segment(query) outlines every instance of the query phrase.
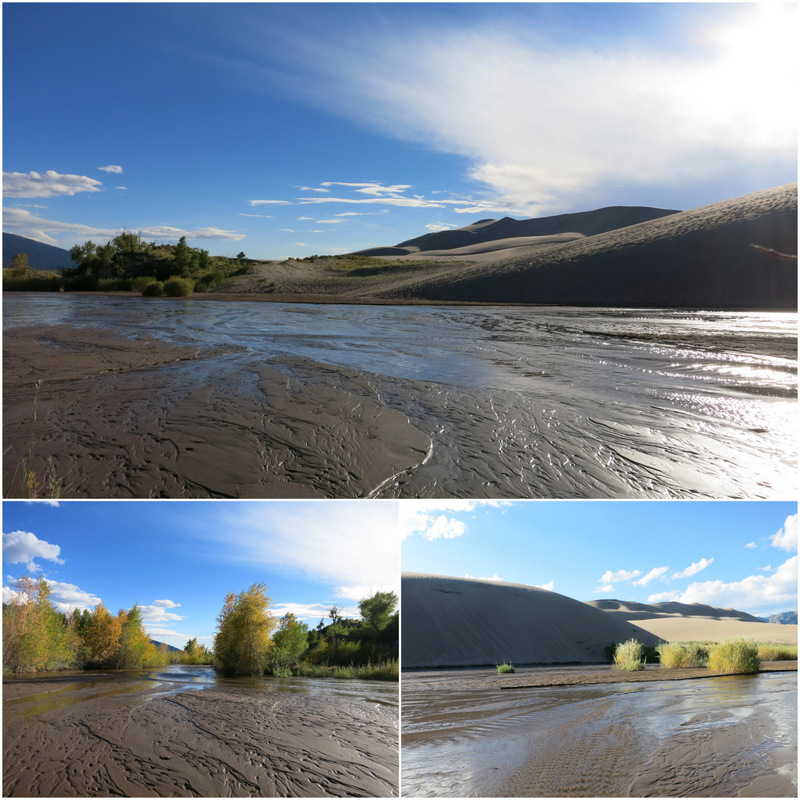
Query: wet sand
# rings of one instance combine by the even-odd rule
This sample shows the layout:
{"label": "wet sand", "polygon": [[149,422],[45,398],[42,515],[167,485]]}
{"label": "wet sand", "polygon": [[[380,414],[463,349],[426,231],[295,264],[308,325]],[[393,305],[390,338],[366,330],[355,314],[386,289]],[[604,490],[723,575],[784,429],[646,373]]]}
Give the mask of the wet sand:
{"label": "wet sand", "polygon": [[[610,673],[609,667],[530,668],[519,674],[482,679],[476,670],[462,670],[403,674],[402,796],[520,797],[730,796],[797,797],[797,760],[796,673],[769,672],[756,676],[707,676],[707,680],[671,680],[659,669],[662,679],[644,683],[624,680],[598,686],[597,676]],[[528,680],[518,691],[502,691],[504,679]],[[559,671],[570,675],[572,685],[546,684]],[[538,687],[530,675],[536,671],[543,680]]]}
{"label": "wet sand", "polygon": [[[365,496],[385,482],[425,461],[431,441],[400,412],[386,407],[363,373],[309,361],[255,360],[234,371],[223,370],[225,348],[169,344],[145,336],[128,341],[108,331],[53,326],[44,337],[34,329],[15,329],[4,333],[4,496],[26,496],[21,465],[30,453],[44,495],[50,472],[64,497],[294,497]],[[35,383],[43,378],[34,421]]]}
{"label": "wet sand", "polygon": [[197,796],[386,797],[398,794],[398,741],[397,708],[354,695],[273,691],[258,688],[211,686],[200,691],[186,691],[184,686],[136,679],[108,681],[66,676],[42,681],[16,681],[4,684],[3,795],[20,797],[51,796]]}

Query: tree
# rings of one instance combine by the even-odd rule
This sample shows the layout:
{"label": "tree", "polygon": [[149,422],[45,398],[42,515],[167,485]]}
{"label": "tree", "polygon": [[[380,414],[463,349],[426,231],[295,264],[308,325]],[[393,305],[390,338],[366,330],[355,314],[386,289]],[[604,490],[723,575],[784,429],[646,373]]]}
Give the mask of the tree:
{"label": "tree", "polygon": [[95,608],[86,634],[85,641],[88,662],[91,667],[108,667],[115,666],[115,660],[119,649],[121,630],[121,620],[112,616],[101,601]]}
{"label": "tree", "polygon": [[272,600],[266,595],[267,589],[263,583],[257,583],[238,595],[230,594],[226,596],[225,602],[218,618],[218,630],[215,637],[215,666],[223,673],[229,675],[261,675],[265,669],[267,655],[272,644],[270,635],[276,626],[276,618],[268,611]]}
{"label": "tree", "polygon": [[9,269],[13,277],[18,278],[26,277],[30,267],[27,253],[22,252],[14,255]]}
{"label": "tree", "polygon": [[308,648],[308,625],[300,621],[290,612],[281,618],[279,630],[273,635],[273,647],[270,653],[269,661],[271,670],[275,673],[288,673],[297,663]]}
{"label": "tree", "polygon": [[151,643],[149,638],[143,629],[141,611],[136,603],[131,609],[126,612],[121,610],[117,618],[120,631],[118,650],[116,656],[116,668],[121,669],[134,669],[144,666],[155,654],[155,648]]}
{"label": "tree", "polygon": [[367,626],[375,633],[382,631],[387,625],[391,615],[397,605],[398,601],[397,595],[393,592],[376,592],[372,597],[363,599],[359,603],[359,608],[362,618]]}

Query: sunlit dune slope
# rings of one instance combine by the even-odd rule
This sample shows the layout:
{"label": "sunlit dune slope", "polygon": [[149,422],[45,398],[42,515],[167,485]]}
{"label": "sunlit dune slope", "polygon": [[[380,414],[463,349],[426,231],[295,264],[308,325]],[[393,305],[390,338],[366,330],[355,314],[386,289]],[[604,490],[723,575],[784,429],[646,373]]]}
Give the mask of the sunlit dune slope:
{"label": "sunlit dune slope", "polygon": [[717,608],[702,604],[689,604],[673,602],[649,604],[611,600],[588,601],[587,605],[602,610],[608,615],[616,619],[634,624],[665,640],[674,641],[719,641],[736,638],[742,638],[762,642],[796,644],[798,635],[797,625],[783,625],[764,622],[751,615],[728,608]]}
{"label": "sunlit dune slope", "polygon": [[402,664],[404,668],[490,665],[510,661],[516,664],[607,662],[604,649],[610,642],[636,638],[647,644],[656,644],[657,638],[637,626],[558,593],[530,586],[493,581],[404,573],[402,579]]}
{"label": "sunlit dune slope", "polygon": [[468,266],[425,279],[411,280],[384,288],[375,296],[399,300],[419,299],[441,301],[551,304],[626,307],[795,310],[797,306],[797,265],[753,246],[790,254],[797,253],[797,183],[601,233],[528,254]]}

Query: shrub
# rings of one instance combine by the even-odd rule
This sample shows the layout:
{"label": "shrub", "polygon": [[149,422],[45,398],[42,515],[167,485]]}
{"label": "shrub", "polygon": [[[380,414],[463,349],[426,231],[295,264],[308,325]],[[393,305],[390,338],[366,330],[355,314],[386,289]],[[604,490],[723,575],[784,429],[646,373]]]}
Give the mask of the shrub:
{"label": "shrub", "polygon": [[788,645],[782,644],[768,643],[758,645],[758,654],[761,661],[788,661],[797,660],[797,645]]}
{"label": "shrub", "polygon": [[151,282],[146,285],[142,291],[142,296],[149,297],[159,297],[164,296],[164,284],[159,281],[152,280]]}
{"label": "shrub", "polygon": [[614,668],[629,671],[636,671],[644,668],[645,660],[643,653],[643,645],[635,639],[631,639],[617,646],[614,656]]}
{"label": "shrub", "polygon": [[687,668],[704,666],[708,656],[707,651],[697,643],[687,642],[665,642],[658,645],[656,649],[658,653],[661,665],[668,668]]}
{"label": "shrub", "polygon": [[508,662],[510,663],[505,663],[496,665],[497,670],[498,674],[514,673],[515,669],[512,663]]}
{"label": "shrub", "polygon": [[170,277],[164,284],[164,295],[171,297],[180,297],[192,295],[194,288],[194,282],[189,279],[178,277]]}
{"label": "shrub", "polygon": [[156,281],[155,276],[137,276],[131,280],[131,290],[142,293],[148,285]]}
{"label": "shrub", "polygon": [[726,673],[754,673],[760,670],[760,661],[757,643],[740,639],[736,639],[714,644],[710,649],[707,667],[714,671]]}

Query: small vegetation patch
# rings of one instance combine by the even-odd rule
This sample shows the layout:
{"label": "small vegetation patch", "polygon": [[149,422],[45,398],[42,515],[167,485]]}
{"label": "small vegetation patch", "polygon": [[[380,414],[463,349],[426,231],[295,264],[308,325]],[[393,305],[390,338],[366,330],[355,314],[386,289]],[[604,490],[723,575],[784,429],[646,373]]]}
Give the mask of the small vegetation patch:
{"label": "small vegetation patch", "polygon": [[645,663],[645,659],[643,649],[643,645],[635,639],[631,639],[617,646],[614,655],[614,668],[631,672],[644,669]]}
{"label": "small vegetation patch", "polygon": [[761,661],[792,661],[797,660],[797,656],[798,650],[797,645],[792,645],[768,643],[758,645],[758,654]]}
{"label": "small vegetation patch", "polygon": [[708,650],[698,643],[692,642],[663,642],[656,647],[661,665],[668,668],[688,668],[705,666],[708,658]]}
{"label": "small vegetation patch", "polygon": [[741,639],[734,639],[715,644],[710,648],[707,666],[710,670],[725,673],[755,673],[759,671],[760,667],[759,647],[757,643]]}
{"label": "small vegetation patch", "polygon": [[194,281],[184,278],[173,276],[164,283],[164,294],[169,297],[181,297],[190,296],[194,290]]}
{"label": "small vegetation patch", "polygon": [[512,663],[508,662],[509,663],[505,663],[496,665],[497,670],[498,674],[503,674],[514,673],[515,669]]}

